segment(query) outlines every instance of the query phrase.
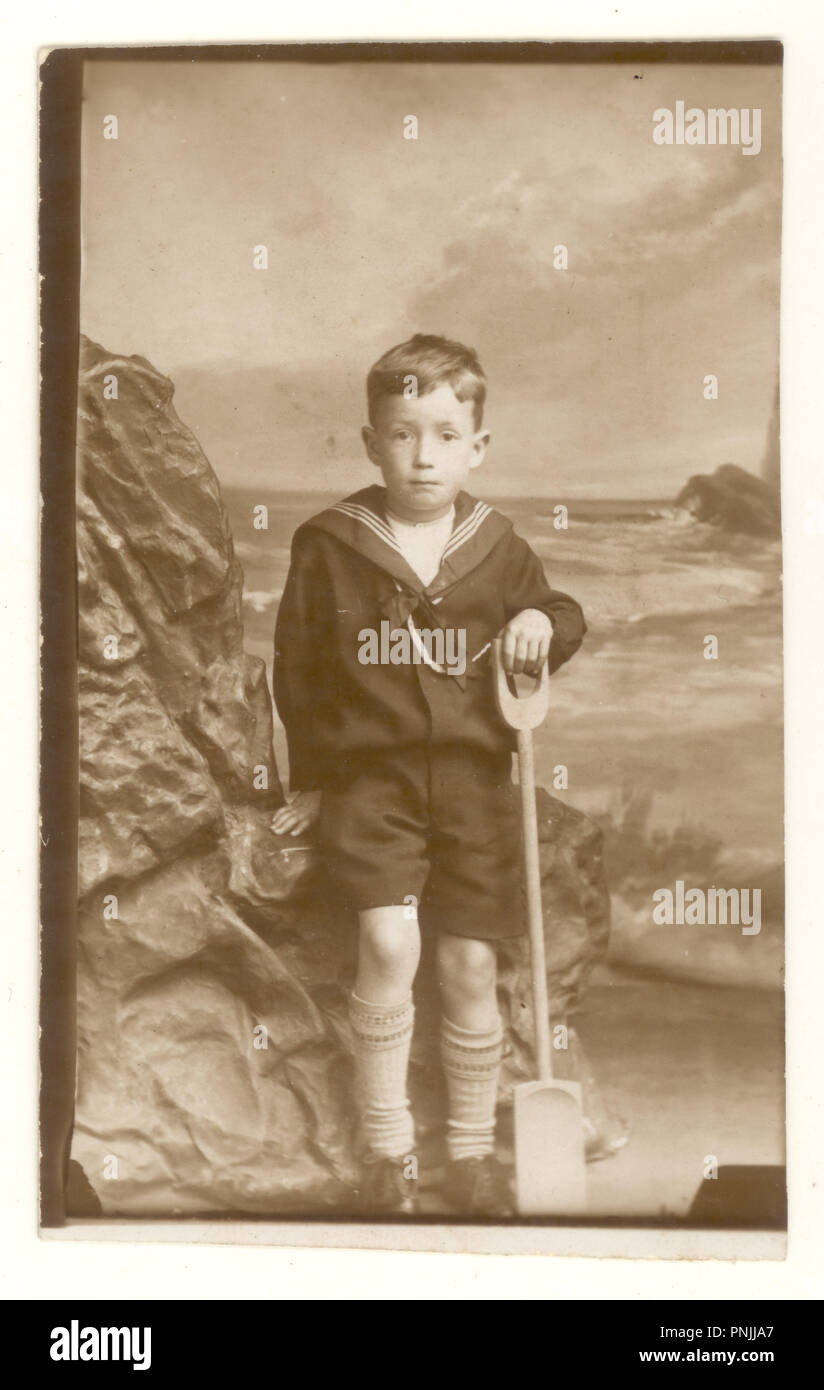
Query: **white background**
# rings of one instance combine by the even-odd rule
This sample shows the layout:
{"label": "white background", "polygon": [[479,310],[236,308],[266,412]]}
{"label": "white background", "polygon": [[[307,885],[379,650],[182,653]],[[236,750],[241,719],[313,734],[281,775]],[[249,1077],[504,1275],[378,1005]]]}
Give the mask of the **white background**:
{"label": "white background", "polygon": [[[2,955],[0,992],[3,1141],[0,1145],[0,1227],[3,1249],[0,1294],[7,1298],[98,1298],[389,1299],[820,1298],[824,1292],[822,1237],[824,1106],[822,1099],[822,949],[820,865],[824,862],[821,596],[824,592],[824,538],[805,529],[809,501],[824,498],[820,418],[822,346],[822,142],[824,138],[824,17],[816,0],[694,0],[669,4],[541,3],[421,0],[413,7],[358,3],[278,7],[271,3],[146,0],[139,7],[33,2],[6,12],[0,59],[6,224],[2,240],[2,386],[4,437],[1,561],[3,573],[2,827],[0,857]],[[784,199],[781,408],[786,600],[789,1112],[790,1256],[784,1263],[593,1260],[175,1245],[44,1241],[37,1236],[37,654],[37,437],[36,118],[38,49],[61,45],[401,38],[512,38],[556,39],[779,38],[784,42]]]}

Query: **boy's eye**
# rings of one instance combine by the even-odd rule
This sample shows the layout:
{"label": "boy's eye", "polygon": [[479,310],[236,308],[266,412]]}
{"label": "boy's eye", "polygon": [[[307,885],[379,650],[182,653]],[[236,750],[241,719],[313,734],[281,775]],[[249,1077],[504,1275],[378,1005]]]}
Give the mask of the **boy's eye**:
{"label": "boy's eye", "polygon": [[455,433],[451,432],[442,432],[442,439],[446,441],[452,441],[457,439],[458,437]]}

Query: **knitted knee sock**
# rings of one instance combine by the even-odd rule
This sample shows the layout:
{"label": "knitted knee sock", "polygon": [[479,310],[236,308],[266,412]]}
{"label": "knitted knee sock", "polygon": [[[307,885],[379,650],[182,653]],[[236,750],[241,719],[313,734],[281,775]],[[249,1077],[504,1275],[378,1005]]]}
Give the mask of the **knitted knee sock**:
{"label": "knitted knee sock", "polygon": [[399,1157],[409,1154],[414,1144],[414,1127],[407,1096],[407,1071],[413,1029],[414,1011],[411,994],[402,1003],[390,1005],[366,1003],[352,992],[349,998],[349,1016],[354,1036],[355,1086],[364,1139],[369,1150],[376,1155]]}
{"label": "knitted knee sock", "polygon": [[447,1083],[448,1098],[447,1151],[450,1160],[486,1156],[494,1151],[497,1088],[502,1052],[503,1031],[500,1017],[492,1031],[479,1032],[464,1030],[443,1016],[441,1024],[440,1051]]}

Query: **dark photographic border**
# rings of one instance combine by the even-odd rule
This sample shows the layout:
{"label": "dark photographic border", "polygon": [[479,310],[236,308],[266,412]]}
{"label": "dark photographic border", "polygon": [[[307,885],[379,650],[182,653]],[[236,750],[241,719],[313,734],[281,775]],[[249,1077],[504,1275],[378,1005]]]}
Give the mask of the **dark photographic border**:
{"label": "dark photographic border", "polygon": [[[554,42],[536,41],[339,42],[55,48],[41,56],[39,121],[41,326],[41,754],[40,801],[41,824],[40,1171],[40,1223],[43,1228],[61,1227],[66,1221],[65,1198],[75,1093],[77,849],[78,789],[75,516],[75,452],[81,246],[80,224],[82,91],[84,63],[97,61],[208,62],[463,62],[777,65],[783,62],[783,44],[776,40],[724,40],[694,42]],[[773,1212],[756,1227],[728,1216],[723,1226],[706,1218],[640,1220],[627,1218],[517,1223],[527,1225],[786,1231],[786,1211],[777,1192]],[[328,1215],[294,1217],[295,1224],[331,1223]],[[416,1225],[438,1225],[442,1218],[422,1219]],[[185,1240],[188,1220],[179,1221],[181,1238]],[[133,1224],[101,1218],[96,1224]],[[221,1217],[221,1224],[250,1218]]]}

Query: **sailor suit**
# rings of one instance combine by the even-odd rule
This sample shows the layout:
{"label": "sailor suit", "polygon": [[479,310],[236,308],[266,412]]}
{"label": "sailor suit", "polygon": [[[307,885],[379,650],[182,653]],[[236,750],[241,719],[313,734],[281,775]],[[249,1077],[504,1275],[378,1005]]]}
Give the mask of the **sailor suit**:
{"label": "sailor suit", "polygon": [[[318,834],[324,862],[338,901],[353,911],[413,901],[421,906],[421,920],[450,933],[487,939],[521,934],[523,927],[518,901],[519,829],[510,769],[515,736],[496,713],[490,645],[513,616],[527,608],[545,611],[553,625],[548,664],[551,674],[577,650],[587,629],[579,604],[547,583],[540,560],[500,512],[462,491],[456,498],[454,525],[435,578],[426,586],[404,557],[386,513],[384,488],[372,485],[321,512],[297,529],[275,632],[274,695],[288,740],[291,790],[322,789]],[[362,662],[364,631],[384,632],[463,629],[466,669],[418,660],[404,664]]]}

